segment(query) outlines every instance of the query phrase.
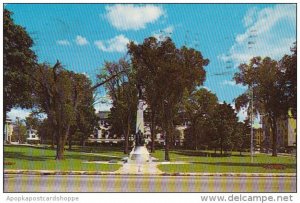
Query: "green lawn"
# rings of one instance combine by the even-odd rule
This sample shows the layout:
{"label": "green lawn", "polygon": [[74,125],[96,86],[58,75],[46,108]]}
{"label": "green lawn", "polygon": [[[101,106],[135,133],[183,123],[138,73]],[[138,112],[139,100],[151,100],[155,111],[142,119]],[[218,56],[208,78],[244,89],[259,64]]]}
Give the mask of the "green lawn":
{"label": "green lawn", "polygon": [[[173,164],[159,165],[158,168],[163,171],[172,173],[181,172],[211,172],[215,173],[230,172],[246,173],[250,172],[257,173],[296,173],[296,157],[284,157],[280,156],[276,157],[272,157],[271,155],[263,154],[255,154],[253,159],[253,163],[251,163],[251,158],[249,153],[243,153],[243,156],[240,156],[239,153],[234,153],[229,157],[212,157],[214,152],[208,151],[204,152],[202,151],[179,150],[175,151],[170,151],[170,155],[171,161],[185,161],[193,164]],[[160,161],[164,159],[164,151],[158,150],[152,155],[160,160]]]}
{"label": "green lawn", "polygon": [[[90,161],[102,161],[119,160],[126,155],[124,155],[122,149],[102,146],[96,147],[84,147],[74,146],[72,151],[66,150],[65,153],[65,160],[61,161],[55,161],[55,150],[49,148],[22,146],[4,146],[4,169],[11,169],[38,170],[82,171],[115,171],[122,166],[119,164],[110,164],[88,163],[83,163]],[[214,152],[208,151],[178,150],[170,151],[171,161],[184,161],[192,164],[174,164],[158,165],[158,167],[161,171],[173,173],[182,172],[210,172],[214,173],[229,172],[237,172],[241,173],[245,172],[264,173],[291,173],[296,172],[296,157],[274,157],[264,154],[256,154],[252,164],[249,153],[244,153],[242,157],[238,153],[234,153],[229,157],[212,157]],[[164,150],[156,150],[156,152],[152,154],[153,157],[158,158],[158,162],[164,161]],[[284,169],[272,169],[274,165],[279,165]]]}
{"label": "green lawn", "polygon": [[122,152],[114,151],[113,153],[106,150],[98,154],[94,154],[82,153],[83,149],[79,147],[75,147],[73,151],[65,150],[65,160],[59,161],[55,161],[55,155],[56,153],[54,149],[46,148],[33,147],[23,146],[4,146],[4,169],[13,169],[36,170],[48,170],[71,171],[114,171],[118,170],[122,166],[119,164],[110,164],[88,163],[82,163],[88,161],[100,161],[121,160],[122,156]]}

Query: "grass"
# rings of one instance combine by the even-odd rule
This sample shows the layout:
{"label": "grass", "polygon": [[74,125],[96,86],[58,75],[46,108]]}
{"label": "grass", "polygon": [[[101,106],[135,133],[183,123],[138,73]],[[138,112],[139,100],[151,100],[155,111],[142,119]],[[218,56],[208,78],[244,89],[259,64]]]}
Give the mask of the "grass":
{"label": "grass", "polygon": [[[170,151],[170,155],[171,161],[186,161],[192,164],[171,164],[159,165],[158,168],[163,171],[172,173],[181,172],[202,172],[221,173],[225,172],[240,173],[296,173],[296,157],[282,157],[284,156],[272,157],[271,155],[263,154],[255,154],[253,159],[253,163],[251,163],[251,158],[249,153],[244,153],[241,157],[238,152],[233,152],[231,157],[211,157],[215,154],[211,151],[202,151],[180,150]],[[160,160],[164,160],[164,151],[158,150],[152,155]]]}
{"label": "grass", "polygon": [[115,151],[113,156],[107,151],[97,154],[90,154],[81,152],[79,147],[74,148],[74,151],[65,151],[65,160],[57,161],[55,159],[55,155],[56,153],[54,149],[46,148],[35,147],[21,146],[4,146],[4,169],[12,169],[35,170],[48,170],[71,171],[114,171],[118,170],[122,166],[119,164],[110,164],[88,163],[83,162],[100,161],[121,160],[121,152]]}
{"label": "grass", "polygon": [[[119,164],[108,164],[86,163],[84,162],[100,161],[121,160],[122,157],[125,157],[121,148],[106,147],[102,146],[96,147],[86,147],[74,146],[71,151],[67,150],[65,152],[65,160],[61,161],[55,161],[55,150],[49,148],[22,146],[8,146],[4,146],[4,169],[44,170],[77,171],[115,171],[122,166]],[[296,157],[275,157],[265,154],[256,154],[252,164],[249,153],[244,153],[242,157],[236,151],[229,157],[213,157],[214,153],[210,151],[178,150],[172,150],[170,154],[171,161],[184,161],[189,163],[187,164],[161,164],[157,167],[164,172],[174,173],[181,172],[209,172],[214,173],[231,172],[246,173],[250,172],[259,173],[292,173],[296,172]],[[158,161],[164,161],[164,150],[156,150],[151,156],[158,158]],[[280,168],[272,168],[273,165],[280,165]]]}

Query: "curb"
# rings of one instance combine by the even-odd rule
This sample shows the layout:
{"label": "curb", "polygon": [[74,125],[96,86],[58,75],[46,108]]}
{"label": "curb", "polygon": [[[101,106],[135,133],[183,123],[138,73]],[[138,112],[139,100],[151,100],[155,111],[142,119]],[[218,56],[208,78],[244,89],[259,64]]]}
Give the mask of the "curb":
{"label": "curb", "polygon": [[63,171],[43,170],[4,170],[4,174],[15,174],[36,175],[111,175],[142,176],[199,176],[220,177],[297,177],[295,173],[159,173],[155,174],[145,173],[124,173],[93,171]]}

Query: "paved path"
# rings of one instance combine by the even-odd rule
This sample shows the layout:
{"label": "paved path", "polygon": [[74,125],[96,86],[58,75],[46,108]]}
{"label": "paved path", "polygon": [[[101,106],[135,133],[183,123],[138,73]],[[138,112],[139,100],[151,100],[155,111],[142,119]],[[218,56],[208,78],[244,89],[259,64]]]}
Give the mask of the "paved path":
{"label": "paved path", "polygon": [[4,192],[296,192],[296,177],[217,177],[195,176],[154,176],[108,175],[81,175],[77,176],[73,175],[66,175],[62,176],[58,175],[25,175],[23,174],[9,175],[4,174]]}
{"label": "paved path", "polygon": [[155,175],[164,173],[157,168],[158,163],[153,163],[153,162],[151,163],[140,164],[136,163],[127,163],[123,164],[123,166],[118,170],[114,173],[125,174],[150,174]]}

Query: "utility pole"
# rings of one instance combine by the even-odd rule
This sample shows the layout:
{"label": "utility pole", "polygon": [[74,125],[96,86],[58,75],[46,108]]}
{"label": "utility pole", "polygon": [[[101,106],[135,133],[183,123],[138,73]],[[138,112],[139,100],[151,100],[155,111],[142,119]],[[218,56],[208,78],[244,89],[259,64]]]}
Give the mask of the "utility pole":
{"label": "utility pole", "polygon": [[[253,98],[254,94],[253,83],[249,88],[251,92],[251,139],[251,144],[250,148],[251,154],[251,163],[253,163],[254,149],[254,138],[253,125],[254,121],[253,116],[253,104],[254,100]],[[247,44],[248,44],[248,50],[255,48],[256,41],[255,40],[257,36],[257,30],[251,30],[250,33],[249,37],[248,35],[248,40],[249,40]]]}
{"label": "utility pole", "polygon": [[20,124],[19,117],[16,117],[17,123],[17,131],[18,139],[19,145],[21,143],[20,134]]}

